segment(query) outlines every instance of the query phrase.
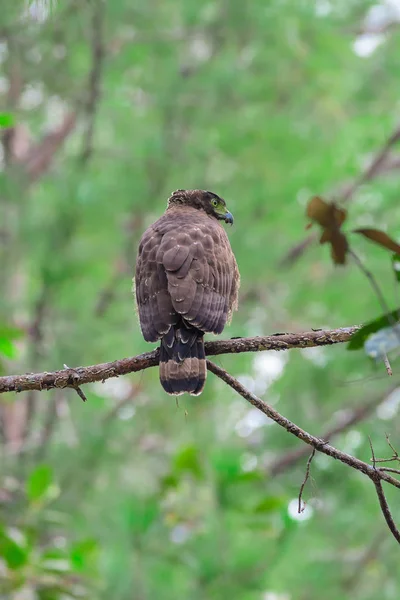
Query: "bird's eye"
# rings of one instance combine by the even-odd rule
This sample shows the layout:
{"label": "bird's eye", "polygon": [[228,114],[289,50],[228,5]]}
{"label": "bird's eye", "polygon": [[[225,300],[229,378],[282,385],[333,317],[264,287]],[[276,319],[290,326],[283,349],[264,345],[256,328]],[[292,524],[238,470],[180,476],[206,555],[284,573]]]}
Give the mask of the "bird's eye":
{"label": "bird's eye", "polygon": [[215,199],[214,198],[211,202],[211,203],[213,207],[217,207],[218,205],[218,201]]}

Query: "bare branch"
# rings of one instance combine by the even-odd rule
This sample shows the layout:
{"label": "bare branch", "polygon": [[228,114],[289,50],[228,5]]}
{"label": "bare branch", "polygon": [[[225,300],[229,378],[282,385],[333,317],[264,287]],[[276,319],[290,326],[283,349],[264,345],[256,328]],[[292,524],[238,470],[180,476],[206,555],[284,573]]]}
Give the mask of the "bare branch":
{"label": "bare branch", "polygon": [[349,247],[348,252],[353,258],[355,262],[361,271],[369,281],[373,289],[380,304],[381,309],[388,314],[388,319],[393,327],[396,325],[396,321],[390,314],[390,309],[376,280],[372,273],[365,266],[361,260],[355,252]]}
{"label": "bare branch", "polygon": [[[379,467],[378,469],[382,471],[398,474],[400,475],[400,469],[396,469],[387,467]],[[375,461],[378,462],[380,461]]]}
{"label": "bare branch", "polygon": [[382,484],[380,480],[374,482],[380,505],[383,514],[387,524],[391,532],[400,545],[400,533],[395,524],[383,490]]}
{"label": "bare branch", "polygon": [[[30,390],[39,390],[69,387],[73,388],[88,383],[100,381],[153,367],[159,363],[159,349],[155,350],[138,356],[85,367],[69,368],[54,372],[33,373],[22,375],[0,377],[0,393],[13,391],[20,392]],[[302,348],[335,344],[349,341],[351,337],[360,327],[357,326],[332,330],[321,330],[299,333],[291,333],[251,338],[235,338],[230,340],[209,342],[205,343],[206,355],[217,355],[233,353],[254,352],[268,350],[287,350],[293,348]]]}
{"label": "bare branch", "polygon": [[231,387],[240,395],[283,428],[320,452],[338,460],[359,471],[365,474],[373,480],[380,479],[385,480],[400,489],[400,481],[377,470],[367,463],[337,449],[322,439],[314,436],[301,428],[279,413],[272,407],[249,391],[236,379],[220,367],[208,360],[207,363],[208,369],[216,375]]}
{"label": "bare branch", "polygon": [[[397,383],[388,389],[382,397],[375,395],[368,400],[364,400],[351,412],[349,412],[337,422],[333,423],[322,435],[322,439],[329,440],[366,418],[374,409],[385,401],[390,393],[392,393],[398,387]],[[267,469],[268,473],[274,476],[281,474],[294,465],[302,458],[308,454],[308,447],[303,445],[292,450],[281,456],[271,463]],[[344,403],[347,407],[349,403]],[[379,462],[378,458],[375,462]]]}
{"label": "bare branch", "polygon": [[306,469],[305,477],[301,485],[299,493],[298,502],[298,514],[300,514],[304,511],[305,507],[305,502],[303,506],[302,505],[302,497],[305,486],[309,478],[310,474],[310,469],[312,461],[315,455],[316,450],[314,447],[309,458],[307,462]]}
{"label": "bare branch", "polygon": [[80,398],[85,402],[87,401],[87,398],[84,393],[80,387],[76,387],[74,388]]}
{"label": "bare branch", "polygon": [[396,540],[400,543],[400,534],[395,525],[383,491],[381,481],[383,480],[400,489],[400,482],[383,471],[339,450],[328,443],[310,434],[279,413],[273,408],[257,396],[246,389],[242,384],[223,369],[208,360],[207,365],[208,369],[231,387],[246,400],[290,433],[294,435],[318,451],[340,461],[354,469],[366,475],[374,483],[378,496],[382,512],[384,516],[389,528]]}

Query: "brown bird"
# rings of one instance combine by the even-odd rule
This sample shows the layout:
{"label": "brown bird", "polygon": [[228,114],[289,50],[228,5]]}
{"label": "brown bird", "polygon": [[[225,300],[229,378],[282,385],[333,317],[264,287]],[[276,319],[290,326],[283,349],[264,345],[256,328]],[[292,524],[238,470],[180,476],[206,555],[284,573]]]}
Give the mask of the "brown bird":
{"label": "brown bird", "polygon": [[136,266],[135,282],[136,298],[141,328],[145,340],[149,342],[160,340],[160,381],[165,391],[173,396],[187,392],[198,396],[204,388],[207,372],[203,338],[205,333],[220,334],[236,309],[240,279],[238,267],[227,236],[220,221],[233,224],[233,216],[227,209],[225,201],[212,192],[200,190],[177,190],[170,196],[165,214],[146,230],[140,242]]}

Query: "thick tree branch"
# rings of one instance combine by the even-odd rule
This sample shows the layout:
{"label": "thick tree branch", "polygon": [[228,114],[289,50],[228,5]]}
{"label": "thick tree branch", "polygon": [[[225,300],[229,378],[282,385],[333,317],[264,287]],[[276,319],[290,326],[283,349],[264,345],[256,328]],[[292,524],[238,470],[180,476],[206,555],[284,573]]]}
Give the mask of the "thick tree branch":
{"label": "thick tree branch", "polygon": [[[155,350],[138,356],[90,366],[64,369],[59,371],[0,377],[0,393],[13,391],[20,392],[30,390],[41,390],[67,387],[76,388],[84,384],[100,381],[153,367],[159,363],[159,349]],[[268,350],[285,350],[293,348],[303,348],[347,342],[359,327],[354,326],[332,330],[321,330],[299,333],[289,333],[250,338],[239,338],[227,340],[208,342],[205,345],[207,355],[217,355],[233,353],[254,352]]]}
{"label": "thick tree branch", "polygon": [[380,470],[376,468],[375,464],[372,466],[332,446],[323,440],[310,434],[279,413],[273,408],[257,396],[246,389],[242,384],[223,369],[210,361],[207,361],[207,368],[236,391],[237,393],[279,425],[318,451],[344,463],[354,469],[366,475],[374,483],[382,511],[389,528],[396,540],[400,543],[400,534],[394,522],[382,488],[382,481],[385,481],[400,489],[400,481]]}

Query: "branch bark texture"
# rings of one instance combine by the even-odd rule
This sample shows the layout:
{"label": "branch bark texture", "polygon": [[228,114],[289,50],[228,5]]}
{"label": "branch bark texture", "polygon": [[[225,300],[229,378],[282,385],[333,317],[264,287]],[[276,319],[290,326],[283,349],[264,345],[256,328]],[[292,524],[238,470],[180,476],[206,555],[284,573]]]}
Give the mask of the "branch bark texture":
{"label": "branch bark texture", "polygon": [[[85,367],[69,368],[53,372],[35,373],[0,377],[0,393],[11,392],[19,392],[31,390],[41,390],[70,387],[75,389],[79,386],[89,383],[101,381],[139,371],[156,366],[159,361],[159,349],[133,357]],[[280,333],[269,336],[225,340],[208,342],[205,344],[206,354],[210,356],[271,350],[286,350],[294,348],[304,348],[342,343],[349,341],[351,337],[360,327],[354,326],[332,330],[318,330],[300,333]]]}

